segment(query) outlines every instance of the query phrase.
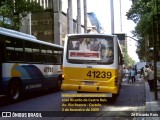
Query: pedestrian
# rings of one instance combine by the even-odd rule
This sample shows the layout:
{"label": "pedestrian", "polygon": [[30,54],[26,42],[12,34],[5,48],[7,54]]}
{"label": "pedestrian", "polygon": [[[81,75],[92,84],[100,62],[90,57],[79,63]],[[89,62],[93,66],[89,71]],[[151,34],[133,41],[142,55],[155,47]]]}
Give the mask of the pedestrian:
{"label": "pedestrian", "polygon": [[141,71],[139,70],[137,71],[136,80],[140,80],[141,76]]}
{"label": "pedestrian", "polygon": [[149,66],[147,65],[145,65],[144,72],[144,76],[145,80],[149,79],[147,77],[149,76],[147,76],[149,68]]}
{"label": "pedestrian", "polygon": [[142,67],[140,71],[140,77],[141,79],[144,73],[144,67]]}
{"label": "pedestrian", "polygon": [[147,75],[147,80],[149,85],[150,91],[154,91],[154,71],[152,66],[150,66],[150,67],[147,72],[148,72]]}
{"label": "pedestrian", "polygon": [[125,74],[126,78],[128,75],[129,69],[126,68],[126,76]]}
{"label": "pedestrian", "polygon": [[136,72],[134,68],[132,68],[131,71],[131,77],[132,83],[135,83],[136,77]]}
{"label": "pedestrian", "polygon": [[132,69],[128,68],[127,75],[127,82],[128,84],[132,82],[130,82],[131,80],[131,70]]}
{"label": "pedestrian", "polygon": [[126,74],[126,68],[124,66],[123,71],[123,78],[125,78]]}
{"label": "pedestrian", "polygon": [[152,68],[153,67],[152,64],[149,64],[149,68]]}

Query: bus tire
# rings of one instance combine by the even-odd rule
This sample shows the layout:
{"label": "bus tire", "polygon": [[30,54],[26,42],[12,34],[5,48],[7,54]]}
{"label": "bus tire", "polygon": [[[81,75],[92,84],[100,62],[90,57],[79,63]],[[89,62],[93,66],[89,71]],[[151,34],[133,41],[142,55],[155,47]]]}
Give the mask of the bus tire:
{"label": "bus tire", "polygon": [[57,91],[61,91],[62,79],[59,77],[57,81],[57,85],[56,89]]}
{"label": "bus tire", "polygon": [[110,103],[115,103],[119,95],[119,93],[117,94],[112,94],[112,97],[107,97],[107,102]]}
{"label": "bus tire", "polygon": [[22,89],[20,81],[16,80],[15,80],[11,81],[11,83],[9,85],[9,92],[8,96],[9,94],[9,99],[11,102],[15,102],[19,101],[22,95]]}
{"label": "bus tire", "polygon": [[81,91],[77,91],[77,93],[84,93]]}
{"label": "bus tire", "polygon": [[48,88],[48,92],[51,93],[59,91],[61,91],[62,80],[59,78],[61,77],[57,78],[57,79],[56,83],[57,81],[56,86]]}
{"label": "bus tire", "polygon": [[86,93],[88,92],[81,91],[77,91],[77,93]]}

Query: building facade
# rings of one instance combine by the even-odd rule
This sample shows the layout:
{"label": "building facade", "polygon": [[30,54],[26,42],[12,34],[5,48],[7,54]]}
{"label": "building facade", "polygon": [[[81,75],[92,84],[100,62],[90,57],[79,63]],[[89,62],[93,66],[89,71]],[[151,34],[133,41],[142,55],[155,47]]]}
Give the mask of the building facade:
{"label": "building facade", "polygon": [[[30,2],[35,1],[41,5],[46,11],[47,12],[32,14],[28,14],[28,16],[23,20],[21,29],[19,30],[22,32],[33,35],[37,37],[37,39],[53,43],[55,43],[55,36],[57,36],[57,33],[54,32],[58,29],[54,26],[57,26],[57,24],[60,24],[61,27],[59,32],[61,37],[57,39],[60,39],[58,40],[62,41],[62,46],[64,41],[65,36],[68,32],[68,21],[67,23],[68,18],[66,17],[68,17],[66,12],[60,11],[59,21],[56,24],[57,19],[54,17],[58,15],[55,15],[53,7],[57,0],[29,0],[32,1]],[[73,29],[72,31],[73,33],[77,33],[77,20],[73,19]],[[94,25],[95,24],[91,23],[91,20],[88,15],[87,17],[88,17],[87,21],[87,25],[89,29],[96,25]],[[81,24],[81,33],[84,33],[84,25]],[[101,23],[97,24],[97,25],[101,25],[99,24]],[[62,3],[63,5],[63,0]]]}

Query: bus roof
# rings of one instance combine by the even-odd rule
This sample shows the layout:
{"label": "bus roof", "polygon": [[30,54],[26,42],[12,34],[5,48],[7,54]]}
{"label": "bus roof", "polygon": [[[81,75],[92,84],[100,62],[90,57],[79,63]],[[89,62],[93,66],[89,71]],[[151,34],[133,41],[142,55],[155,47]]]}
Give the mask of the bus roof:
{"label": "bus roof", "polygon": [[37,40],[37,38],[35,36],[27,34],[13,30],[4,28],[2,27],[0,27],[0,34],[7,36],[8,36],[21,39],[28,41],[29,41],[42,44],[50,46],[55,47],[62,49],[63,49],[63,46],[51,43],[39,40]]}
{"label": "bus roof", "polygon": [[85,36],[83,35],[87,36],[91,36],[89,35],[96,36],[108,36],[113,37],[117,35],[111,35],[105,34],[93,33],[81,33],[79,34],[67,34],[67,36]]}

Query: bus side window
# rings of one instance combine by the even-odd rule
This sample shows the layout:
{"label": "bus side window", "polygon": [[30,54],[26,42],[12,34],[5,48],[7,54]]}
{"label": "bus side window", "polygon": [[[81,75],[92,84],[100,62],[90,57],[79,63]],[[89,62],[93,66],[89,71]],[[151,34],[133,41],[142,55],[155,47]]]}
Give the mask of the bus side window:
{"label": "bus side window", "polygon": [[7,60],[10,61],[16,61],[23,62],[24,60],[24,52],[20,51],[8,50],[7,51]]}
{"label": "bus side window", "polygon": [[16,60],[16,56],[15,56],[14,52],[15,51],[7,50],[7,60],[10,61],[15,61]]}
{"label": "bus side window", "polygon": [[46,54],[42,54],[41,57],[42,64],[43,63],[53,63],[50,61],[52,61],[50,56]]}
{"label": "bus side window", "polygon": [[61,58],[62,60],[61,55],[58,54],[54,56],[55,58],[54,57],[55,61],[56,59],[55,64],[62,64],[61,60],[62,62]]}
{"label": "bus side window", "polygon": [[27,62],[33,62],[33,54],[28,52],[25,53],[26,61]]}
{"label": "bus side window", "polygon": [[32,46],[32,50],[33,58],[33,62],[40,63],[41,61],[41,57],[40,48],[40,44],[37,44],[33,43]]}
{"label": "bus side window", "polygon": [[41,56],[40,49],[40,45],[36,43],[28,42],[29,41],[25,42],[25,57],[27,62],[28,62],[38,63],[36,62],[40,63],[41,61]]}
{"label": "bus side window", "polygon": [[15,61],[22,61],[20,62],[24,61],[24,52],[20,51],[15,51],[15,56],[14,57],[16,58]]}
{"label": "bus side window", "polygon": [[15,61],[20,62],[24,62],[24,57],[23,46],[23,42],[20,40],[16,38],[12,38],[8,37],[5,39],[6,47],[6,53],[7,57],[6,55],[8,61],[14,61],[17,62]]}
{"label": "bus side window", "polygon": [[41,54],[41,62],[44,63],[45,63],[45,55],[43,54]]}
{"label": "bus side window", "polygon": [[57,58],[54,56],[52,56],[52,61],[53,59],[54,64],[57,64]]}
{"label": "bus side window", "polygon": [[40,54],[36,53],[33,53],[32,57],[33,55],[33,62],[41,62],[41,59]]}
{"label": "bus side window", "polygon": [[43,61],[44,63],[48,63],[57,64],[57,58],[55,56],[46,54],[47,55],[43,55],[44,57]]}
{"label": "bus side window", "polygon": [[48,63],[53,63],[51,55],[47,55],[49,54],[45,55],[45,62]]}
{"label": "bus side window", "polygon": [[[11,61],[13,57],[14,56],[12,51],[14,51],[14,47],[9,45],[7,42],[6,43],[6,57],[7,61]],[[10,44],[10,41],[9,40],[5,40],[8,41],[9,41]]]}

